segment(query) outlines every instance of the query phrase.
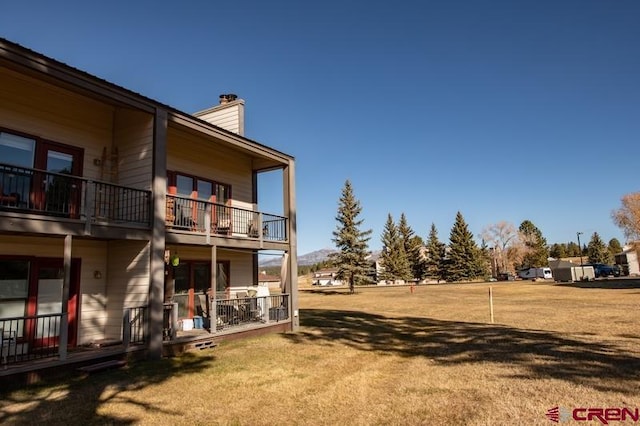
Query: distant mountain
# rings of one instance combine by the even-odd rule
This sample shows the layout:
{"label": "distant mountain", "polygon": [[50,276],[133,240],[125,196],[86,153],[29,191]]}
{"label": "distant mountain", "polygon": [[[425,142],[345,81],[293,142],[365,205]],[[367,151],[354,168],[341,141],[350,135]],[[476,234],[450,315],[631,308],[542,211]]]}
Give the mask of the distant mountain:
{"label": "distant mountain", "polygon": [[298,265],[307,266],[316,264],[321,262],[326,261],[331,253],[335,253],[337,251],[334,249],[328,249],[324,249],[318,250],[298,257]]}
{"label": "distant mountain", "polygon": [[[298,265],[304,266],[313,265],[319,263],[328,259],[329,254],[336,252],[336,250],[330,249],[321,249],[302,255],[298,255]],[[282,258],[280,257],[275,257],[273,258],[267,258],[263,259],[259,262],[259,266],[264,267],[280,266]]]}
{"label": "distant mountain", "polygon": [[[327,260],[330,254],[337,252],[335,249],[330,249],[327,248],[318,250],[302,255],[298,255],[298,265],[303,266],[308,266],[316,264]],[[282,258],[280,257],[274,257],[260,260],[259,266],[263,267],[267,267],[280,266]],[[380,251],[374,251],[371,256],[373,260],[377,259],[380,255]]]}

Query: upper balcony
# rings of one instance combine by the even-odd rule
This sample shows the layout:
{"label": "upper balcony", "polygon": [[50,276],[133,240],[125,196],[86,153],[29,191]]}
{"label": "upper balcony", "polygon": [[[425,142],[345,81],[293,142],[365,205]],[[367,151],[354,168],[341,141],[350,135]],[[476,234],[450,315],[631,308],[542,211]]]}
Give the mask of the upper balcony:
{"label": "upper balcony", "polygon": [[[90,235],[100,228],[110,228],[117,227],[142,230],[147,233],[151,227],[151,191],[144,190],[87,179],[81,177],[0,163],[0,215],[11,216],[17,220],[26,220],[30,222],[46,221],[50,225],[52,221],[66,223],[78,233]],[[19,230],[46,233],[53,232],[51,226],[40,226],[21,226]],[[4,230],[16,230],[11,221],[2,220]]]}
{"label": "upper balcony", "polygon": [[267,213],[229,206],[223,204],[177,195],[168,194],[166,205],[166,225],[169,232],[175,231],[193,234],[210,240],[210,236],[247,239],[257,241],[282,243],[288,241],[287,232],[287,218]]}

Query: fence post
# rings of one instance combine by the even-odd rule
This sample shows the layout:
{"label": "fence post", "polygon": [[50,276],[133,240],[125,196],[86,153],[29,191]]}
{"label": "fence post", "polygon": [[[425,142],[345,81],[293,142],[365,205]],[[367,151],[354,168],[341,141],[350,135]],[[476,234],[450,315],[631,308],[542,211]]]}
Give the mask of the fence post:
{"label": "fence post", "polygon": [[130,308],[125,308],[123,315],[123,345],[126,350],[129,347],[131,339],[131,329],[130,324],[131,312]]}
{"label": "fence post", "polygon": [[86,181],[85,185],[85,200],[84,204],[85,226],[85,235],[91,235],[91,224],[93,219],[95,215],[95,186],[94,182],[90,181]]}
{"label": "fence post", "polygon": [[492,287],[489,287],[489,295],[490,313],[490,319],[492,324],[494,323],[494,319],[493,300]]}
{"label": "fence post", "polygon": [[173,305],[171,313],[171,328],[172,332],[171,339],[173,340],[177,337],[178,317],[178,303],[173,303]]}
{"label": "fence post", "polygon": [[204,217],[205,223],[205,234],[206,232],[205,240],[207,245],[209,245],[211,241],[211,232],[212,210],[212,204],[207,202],[205,205],[205,213]]}

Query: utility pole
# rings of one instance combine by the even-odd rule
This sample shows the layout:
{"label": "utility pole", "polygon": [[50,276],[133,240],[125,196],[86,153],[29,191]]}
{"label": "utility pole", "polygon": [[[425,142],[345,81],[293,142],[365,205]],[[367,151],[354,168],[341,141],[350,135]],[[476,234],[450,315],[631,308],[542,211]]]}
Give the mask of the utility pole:
{"label": "utility pole", "polygon": [[580,235],[584,233],[582,232],[577,232],[578,248],[579,246],[580,259],[582,271],[581,281],[584,281],[584,267],[583,262],[582,247],[580,241]]}

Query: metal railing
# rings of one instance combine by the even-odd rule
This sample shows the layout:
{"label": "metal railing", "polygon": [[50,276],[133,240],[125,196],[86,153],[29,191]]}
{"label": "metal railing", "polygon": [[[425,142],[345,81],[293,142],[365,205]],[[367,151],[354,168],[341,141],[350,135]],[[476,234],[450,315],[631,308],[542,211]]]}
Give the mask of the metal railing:
{"label": "metal railing", "polygon": [[[290,301],[289,294],[280,294],[270,296],[215,299],[215,331],[211,327],[211,315],[203,320],[204,328],[211,332],[232,330],[236,328],[245,329],[254,325],[268,324],[290,319],[289,305]],[[163,319],[163,340],[170,341],[180,336],[180,329],[178,317],[178,303],[165,303]]]}
{"label": "metal railing", "polygon": [[77,219],[87,222],[96,222],[125,223],[149,227],[151,219],[151,192],[108,183],[95,181],[72,175],[48,172],[43,170],[15,166],[0,163],[0,210],[9,211],[16,211]]}
{"label": "metal railing", "polygon": [[148,306],[140,306],[138,307],[127,308],[124,310],[123,321],[123,343],[126,347],[132,344],[145,344],[148,339]]}
{"label": "metal railing", "polygon": [[178,321],[178,303],[163,303],[163,340],[171,340],[175,339],[177,335]]}
{"label": "metal railing", "polygon": [[177,195],[167,195],[166,214],[166,224],[169,228],[213,235],[230,236],[237,236],[274,241],[286,241],[286,223],[287,219],[283,217],[225,205]]}
{"label": "metal railing", "polygon": [[63,313],[53,314],[7,318],[0,319],[0,349],[2,365],[42,358],[59,356],[59,337]]}
{"label": "metal railing", "polygon": [[289,319],[289,294],[276,295],[260,297],[246,297],[222,299],[216,300],[216,316],[217,330],[227,329],[248,324],[276,322]]}

